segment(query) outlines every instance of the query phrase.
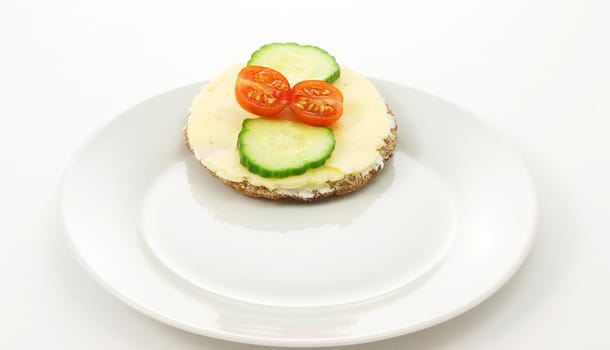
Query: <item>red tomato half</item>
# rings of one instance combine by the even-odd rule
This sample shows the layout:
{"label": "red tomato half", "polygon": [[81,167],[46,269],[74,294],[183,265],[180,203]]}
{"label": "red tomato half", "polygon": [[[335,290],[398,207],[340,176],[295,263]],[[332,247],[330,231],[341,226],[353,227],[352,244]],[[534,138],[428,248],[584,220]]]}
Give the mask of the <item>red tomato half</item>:
{"label": "red tomato half", "polygon": [[292,88],[292,92],[290,100],[290,107],[297,119],[302,122],[310,125],[321,126],[329,126],[338,120],[341,116],[343,112],[343,96],[339,89],[332,85],[326,82],[317,80],[309,80],[299,82]]}
{"label": "red tomato half", "polygon": [[236,81],[235,94],[237,101],[241,107],[250,112],[262,116],[271,116],[276,114],[283,110],[288,104],[290,96],[290,88],[289,83],[285,77],[279,72],[270,68],[258,66],[247,66],[241,70]]}

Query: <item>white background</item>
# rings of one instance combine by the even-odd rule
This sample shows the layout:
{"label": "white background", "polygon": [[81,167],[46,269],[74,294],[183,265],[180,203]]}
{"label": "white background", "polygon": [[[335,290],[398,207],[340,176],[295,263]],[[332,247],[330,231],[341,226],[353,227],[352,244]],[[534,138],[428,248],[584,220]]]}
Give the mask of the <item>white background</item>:
{"label": "white background", "polygon": [[524,156],[532,170],[540,198],[540,220],[536,243],[524,266],[503,289],[472,311],[438,326],[417,333],[377,343],[350,347],[344,349],[610,349],[610,92],[610,3],[606,1],[379,1],[239,1],[1,1],[0,6],[0,277],[0,349],[209,349],[240,350],[252,347],[197,336],[165,325],[144,316],[115,299],[90,278],[71,255],[63,236],[57,205],[58,185],[67,159],[87,137],[116,114],[143,99],[181,85],[207,80],[230,64],[243,61],[262,43],[291,40],[320,46],[363,74],[408,85],[437,95],[470,110],[510,140]]}

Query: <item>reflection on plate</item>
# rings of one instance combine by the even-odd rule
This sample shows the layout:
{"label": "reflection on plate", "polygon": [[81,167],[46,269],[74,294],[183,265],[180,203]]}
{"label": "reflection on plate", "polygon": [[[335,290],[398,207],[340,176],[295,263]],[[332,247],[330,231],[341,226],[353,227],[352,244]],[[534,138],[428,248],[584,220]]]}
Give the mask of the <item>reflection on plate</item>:
{"label": "reflection on plate", "polygon": [[399,145],[394,158],[374,181],[355,194],[308,204],[260,200],[237,194],[204,171],[184,148],[181,132],[187,109],[200,84],[177,89],[143,102],[115,119],[92,138],[73,159],[64,175],[61,203],[68,237],[76,254],[91,275],[115,295],[133,307],[168,324],[208,336],[248,343],[284,346],[322,346],[366,342],[404,334],[437,324],[473,307],[501,287],[518,268],[528,252],[534,236],[536,201],[532,182],[523,161],[510,146],[463,111],[439,99],[396,84],[373,80],[394,110],[399,126]]}
{"label": "reflection on plate", "polygon": [[173,272],[202,289],[247,302],[289,307],[316,307],[364,301],[390,292],[420,278],[442,260],[452,239],[455,226],[455,212],[450,196],[440,181],[429,171],[399,150],[396,158],[374,182],[355,194],[311,203],[281,202],[248,198],[223,185],[219,180],[211,176],[189,155],[177,162],[157,178],[147,194],[141,217],[141,232],[151,251]]}

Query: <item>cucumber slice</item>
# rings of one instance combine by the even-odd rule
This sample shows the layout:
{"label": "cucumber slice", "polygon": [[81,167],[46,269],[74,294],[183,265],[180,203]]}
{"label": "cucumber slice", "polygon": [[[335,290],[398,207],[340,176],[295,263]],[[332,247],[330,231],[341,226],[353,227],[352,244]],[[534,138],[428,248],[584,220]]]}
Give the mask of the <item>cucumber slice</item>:
{"label": "cucumber slice", "polygon": [[238,137],[237,145],[240,156],[240,163],[251,172],[267,178],[280,178],[302,174],[308,169],[318,167],[324,164],[334,150],[335,144],[334,133],[330,128],[313,126],[286,120],[257,118],[259,119],[245,119]]}
{"label": "cucumber slice", "polygon": [[283,74],[288,80],[291,86],[303,80],[323,80],[331,84],[339,78],[340,74],[340,68],[334,57],[324,50],[315,46],[305,45],[300,45],[296,43],[272,43],[263,46],[258,50],[253,53],[247,65],[255,65],[273,68]]}

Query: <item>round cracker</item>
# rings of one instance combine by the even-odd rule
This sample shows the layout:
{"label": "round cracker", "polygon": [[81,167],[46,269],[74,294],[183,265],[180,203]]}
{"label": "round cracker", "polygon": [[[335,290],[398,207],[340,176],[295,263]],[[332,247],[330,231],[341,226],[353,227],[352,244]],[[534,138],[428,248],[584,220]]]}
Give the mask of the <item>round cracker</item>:
{"label": "round cracker", "polygon": [[[272,189],[262,186],[257,186],[252,184],[246,180],[240,182],[230,181],[219,176],[213,171],[208,168],[202,161],[198,159],[200,163],[209,173],[223,181],[224,183],[240,193],[253,197],[272,199],[288,199],[307,202],[337,195],[345,195],[359,190],[375,177],[383,168],[385,163],[393,156],[397,143],[397,124],[392,111],[388,105],[388,116],[393,119],[393,126],[384,140],[384,145],[378,151],[382,158],[382,162],[365,173],[348,174],[341,180],[330,182],[328,184],[330,190],[320,191],[313,189],[304,189],[300,191],[284,191],[280,189]],[[187,123],[184,128],[184,137],[187,148],[196,156],[195,152],[189,141]]]}

